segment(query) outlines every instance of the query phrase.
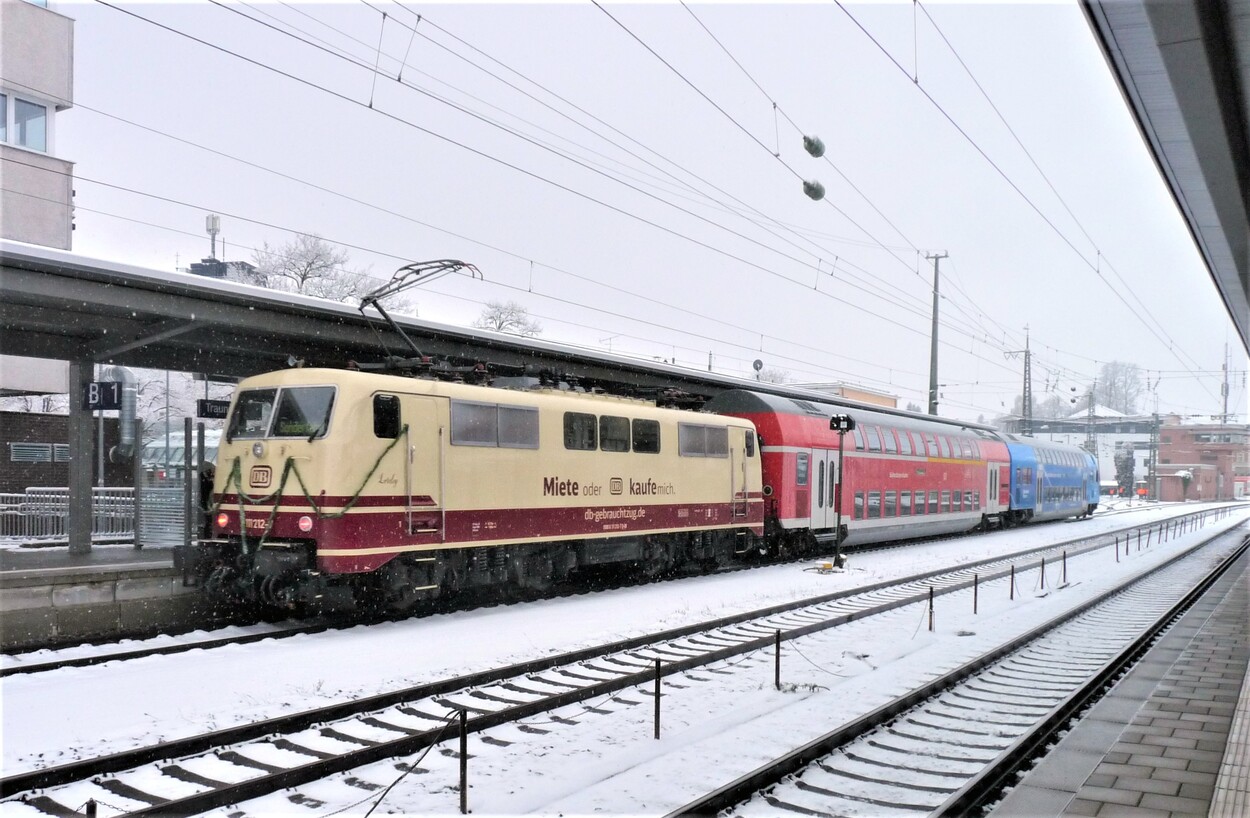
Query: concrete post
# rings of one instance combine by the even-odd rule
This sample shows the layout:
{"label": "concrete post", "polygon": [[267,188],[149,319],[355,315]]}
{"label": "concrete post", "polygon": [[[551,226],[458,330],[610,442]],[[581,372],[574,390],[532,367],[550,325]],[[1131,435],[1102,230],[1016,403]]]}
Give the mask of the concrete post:
{"label": "concrete post", "polygon": [[68,441],[70,456],[68,467],[68,506],[67,531],[70,555],[90,554],[92,546],[92,461],[93,449],[91,413],[82,407],[82,397],[93,376],[93,364],[89,361],[70,361],[68,368],[69,410],[68,423]]}

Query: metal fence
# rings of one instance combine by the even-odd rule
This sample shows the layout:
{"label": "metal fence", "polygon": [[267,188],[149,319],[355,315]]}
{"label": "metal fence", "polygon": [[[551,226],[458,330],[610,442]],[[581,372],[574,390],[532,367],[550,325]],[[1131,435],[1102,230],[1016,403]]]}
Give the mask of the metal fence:
{"label": "metal fence", "polygon": [[[135,489],[127,487],[101,487],[92,489],[92,540],[102,542],[136,542],[137,546],[175,546],[183,543],[185,526],[185,487],[181,481],[171,481],[162,485],[143,487],[139,493],[139,515],[136,521]],[[0,539],[45,544],[58,544],[67,541],[68,489],[64,487],[31,487],[20,493],[0,493]],[[192,501],[192,526],[199,524],[198,481],[191,481]]]}

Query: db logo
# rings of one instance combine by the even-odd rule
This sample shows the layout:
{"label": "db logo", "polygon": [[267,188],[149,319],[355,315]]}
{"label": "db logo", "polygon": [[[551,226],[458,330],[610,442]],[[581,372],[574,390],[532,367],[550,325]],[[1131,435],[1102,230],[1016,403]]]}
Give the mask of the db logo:
{"label": "db logo", "polygon": [[619,495],[623,493],[623,482],[621,478],[610,478],[609,489],[611,495]]}
{"label": "db logo", "polygon": [[264,488],[270,486],[272,478],[272,472],[269,466],[253,466],[250,472],[249,478],[250,486],[256,488]]}

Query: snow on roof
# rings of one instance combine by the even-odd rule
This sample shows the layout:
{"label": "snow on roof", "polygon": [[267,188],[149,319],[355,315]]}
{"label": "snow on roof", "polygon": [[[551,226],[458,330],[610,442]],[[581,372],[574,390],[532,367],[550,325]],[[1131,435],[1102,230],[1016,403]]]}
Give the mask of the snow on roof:
{"label": "snow on roof", "polygon": [[[1129,417],[1126,414],[1102,405],[1096,404],[1094,407],[1094,416],[1097,418],[1118,418]],[[1088,409],[1083,409],[1068,416],[1068,420],[1077,420],[1089,417]]]}

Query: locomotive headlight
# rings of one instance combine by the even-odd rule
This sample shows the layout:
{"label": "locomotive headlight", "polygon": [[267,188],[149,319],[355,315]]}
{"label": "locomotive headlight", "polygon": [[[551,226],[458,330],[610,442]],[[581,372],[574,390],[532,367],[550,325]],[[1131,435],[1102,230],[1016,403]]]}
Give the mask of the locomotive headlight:
{"label": "locomotive headlight", "polygon": [[216,525],[220,528],[225,528],[229,522],[229,515],[225,512],[220,512],[216,518]]}
{"label": "locomotive headlight", "polygon": [[310,532],[313,527],[313,519],[309,516],[305,515],[300,517],[298,521],[298,527],[301,532],[306,533]]}
{"label": "locomotive headlight", "polygon": [[252,446],[252,453],[255,457],[259,458],[264,455],[264,444],[260,442],[255,442]]}

